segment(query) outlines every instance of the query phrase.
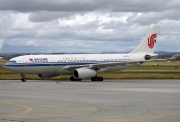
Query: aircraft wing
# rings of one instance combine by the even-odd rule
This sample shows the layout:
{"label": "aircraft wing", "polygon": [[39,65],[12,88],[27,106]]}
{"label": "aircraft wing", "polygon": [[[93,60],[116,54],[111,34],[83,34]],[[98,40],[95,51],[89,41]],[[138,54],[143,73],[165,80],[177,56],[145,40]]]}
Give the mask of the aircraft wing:
{"label": "aircraft wing", "polygon": [[108,67],[119,66],[123,66],[128,65],[126,66],[131,65],[139,65],[140,63],[141,62],[133,61],[130,61],[126,62],[112,62],[98,63],[94,64],[82,65],[66,66],[61,69],[66,70],[74,70],[78,68],[82,68],[85,67],[91,69],[95,69],[99,70],[99,69]]}
{"label": "aircraft wing", "polygon": [[98,64],[93,64],[88,67],[93,68],[98,68],[99,69],[108,67],[119,66],[123,66],[128,65],[126,66],[131,65],[133,65],[138,64],[136,65],[140,64],[140,63],[136,61],[137,62],[133,61],[128,61],[130,62],[109,62]]}

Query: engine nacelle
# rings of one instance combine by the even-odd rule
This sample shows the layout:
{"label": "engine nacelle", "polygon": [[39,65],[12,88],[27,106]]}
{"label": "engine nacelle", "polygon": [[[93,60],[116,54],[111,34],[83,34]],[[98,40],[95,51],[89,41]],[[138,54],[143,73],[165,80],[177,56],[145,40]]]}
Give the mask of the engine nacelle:
{"label": "engine nacelle", "polygon": [[54,77],[59,75],[53,74],[38,74],[38,77],[43,78],[49,78]]}
{"label": "engine nacelle", "polygon": [[83,68],[79,68],[79,69],[74,70],[73,76],[75,77],[73,78],[80,79],[84,79],[94,77],[98,74],[97,73],[95,70]]}

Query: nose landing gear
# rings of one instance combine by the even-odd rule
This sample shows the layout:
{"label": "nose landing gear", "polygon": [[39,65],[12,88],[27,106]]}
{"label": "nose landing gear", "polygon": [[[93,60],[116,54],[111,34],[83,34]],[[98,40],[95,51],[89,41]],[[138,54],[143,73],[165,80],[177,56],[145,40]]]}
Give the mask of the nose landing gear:
{"label": "nose landing gear", "polygon": [[22,76],[21,80],[22,82],[26,82],[26,79],[24,74],[21,74],[21,78]]}

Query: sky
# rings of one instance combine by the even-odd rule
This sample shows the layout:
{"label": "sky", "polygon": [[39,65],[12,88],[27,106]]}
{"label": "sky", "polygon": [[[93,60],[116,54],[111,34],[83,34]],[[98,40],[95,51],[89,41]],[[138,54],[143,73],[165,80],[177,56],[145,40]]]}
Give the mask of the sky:
{"label": "sky", "polygon": [[0,7],[0,39],[5,40],[2,53],[38,53],[36,52],[45,53],[90,53],[113,52],[130,52],[136,47],[148,32],[153,25],[160,25],[160,32],[157,39],[157,43],[155,51],[166,51],[175,52],[180,51],[180,0],[1,0]]}

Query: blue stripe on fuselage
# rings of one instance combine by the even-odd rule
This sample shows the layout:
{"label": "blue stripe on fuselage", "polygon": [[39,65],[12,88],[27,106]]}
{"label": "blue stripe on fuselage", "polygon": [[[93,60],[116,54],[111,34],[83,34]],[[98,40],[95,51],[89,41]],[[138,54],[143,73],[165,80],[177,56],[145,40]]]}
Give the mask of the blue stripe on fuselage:
{"label": "blue stripe on fuselage", "polygon": [[51,62],[53,63],[7,63],[3,65],[6,67],[24,67],[33,66],[31,67],[40,66],[65,66],[80,65],[84,65],[97,64],[97,62],[67,62],[57,63]]}
{"label": "blue stripe on fuselage", "polygon": [[4,67],[27,67],[32,66],[30,67],[41,66],[73,66],[77,65],[75,66],[80,65],[78,66],[82,65],[86,65],[97,64],[107,63],[114,62],[127,62],[131,60],[127,60],[125,61],[108,61],[110,62],[106,61],[102,61],[90,62],[46,62],[32,63],[21,63],[7,62],[8,63],[4,64]]}

